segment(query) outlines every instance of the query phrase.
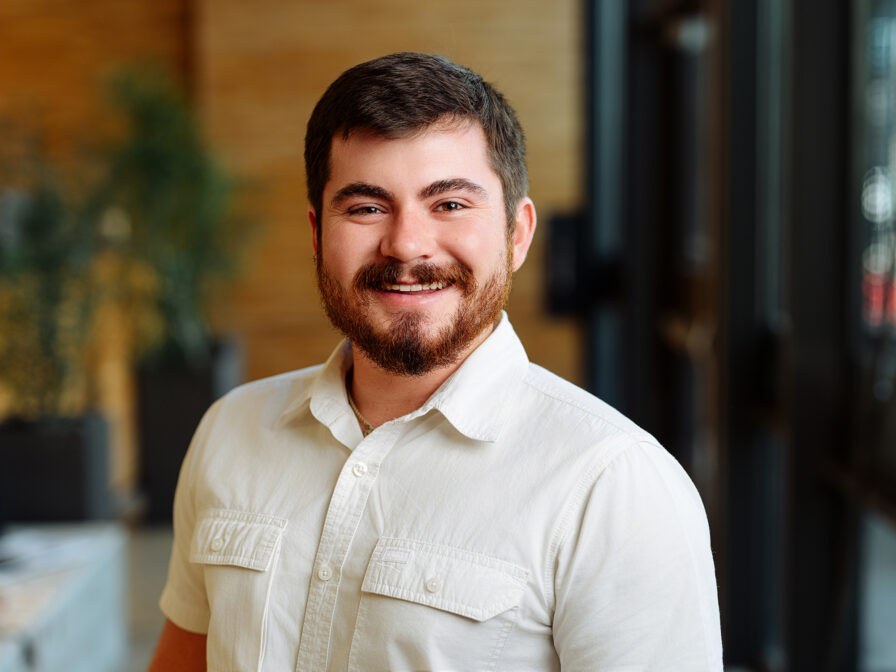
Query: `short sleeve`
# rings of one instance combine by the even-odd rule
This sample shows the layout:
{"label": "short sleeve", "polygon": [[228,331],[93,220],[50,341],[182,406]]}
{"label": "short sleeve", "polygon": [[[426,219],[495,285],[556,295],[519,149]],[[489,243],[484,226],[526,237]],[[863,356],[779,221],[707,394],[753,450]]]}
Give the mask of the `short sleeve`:
{"label": "short sleeve", "polygon": [[660,446],[645,442],[624,449],[598,474],[585,476],[568,504],[572,511],[556,556],[553,637],[563,670],[654,671],[722,671],[722,660],[717,588],[705,510],[695,488],[679,464]]}
{"label": "short sleeve", "polygon": [[202,566],[189,561],[190,549],[196,522],[196,482],[199,470],[197,464],[202,454],[219,402],[208,410],[195,433],[182,463],[175,492],[173,510],[173,521],[174,539],[169,564],[168,577],[159,602],[160,608],[167,618],[183,629],[198,633],[207,633],[210,613]]}

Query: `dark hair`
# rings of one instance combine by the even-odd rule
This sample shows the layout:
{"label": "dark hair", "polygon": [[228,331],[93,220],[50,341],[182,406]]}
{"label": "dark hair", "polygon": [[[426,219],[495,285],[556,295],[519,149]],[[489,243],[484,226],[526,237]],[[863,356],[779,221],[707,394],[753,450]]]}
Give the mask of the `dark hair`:
{"label": "dark hair", "polygon": [[320,218],[322,210],[323,189],[329,177],[332,140],[338,132],[347,139],[353,131],[362,130],[387,138],[404,137],[440,122],[471,120],[480,124],[485,134],[491,166],[501,180],[509,228],[513,227],[517,204],[528,192],[524,136],[516,115],[503,96],[477,74],[440,56],[410,52],[403,52],[385,56],[353,67],[341,74],[328,88],[315,107],[308,123],[305,141],[305,158],[309,201]]}

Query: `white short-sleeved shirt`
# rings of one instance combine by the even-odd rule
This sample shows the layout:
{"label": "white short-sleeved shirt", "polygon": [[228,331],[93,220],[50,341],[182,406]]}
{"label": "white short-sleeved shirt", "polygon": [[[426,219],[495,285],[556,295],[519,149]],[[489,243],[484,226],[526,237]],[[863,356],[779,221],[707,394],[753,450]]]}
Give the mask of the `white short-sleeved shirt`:
{"label": "white short-sleeved shirt", "polygon": [[349,344],[341,345],[324,365],[244,385],[217,402],[205,415],[185,458],[175,499],[175,541],[161,607],[169,619],[186,630],[208,633],[208,668],[211,672],[311,670],[493,670],[715,671],[722,669],[717,593],[706,518],[699,495],[677,462],[646,433],[603,402],[531,363],[505,315],[499,326],[419,410],[380,426],[364,439],[347,400],[344,381],[351,358]]}

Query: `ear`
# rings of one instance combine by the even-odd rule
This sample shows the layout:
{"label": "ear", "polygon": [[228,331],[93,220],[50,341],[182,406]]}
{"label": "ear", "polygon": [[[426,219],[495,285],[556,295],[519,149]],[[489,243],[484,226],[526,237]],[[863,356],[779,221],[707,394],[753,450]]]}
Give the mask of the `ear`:
{"label": "ear", "polygon": [[317,257],[319,253],[318,247],[319,233],[318,229],[319,223],[314,208],[309,206],[308,216],[312,232],[312,243],[315,257]]}
{"label": "ear", "polygon": [[513,262],[513,271],[518,270],[524,262],[535,232],[537,220],[536,210],[533,201],[528,197],[523,197],[517,207],[514,230],[512,240]]}

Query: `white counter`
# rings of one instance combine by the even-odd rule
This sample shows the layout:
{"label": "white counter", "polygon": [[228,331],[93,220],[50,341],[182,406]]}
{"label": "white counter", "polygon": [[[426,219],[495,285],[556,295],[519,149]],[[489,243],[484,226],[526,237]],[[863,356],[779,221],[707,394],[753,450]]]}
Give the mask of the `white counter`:
{"label": "white counter", "polygon": [[123,667],[127,655],[126,582],[126,534],[114,524],[66,524],[19,527],[9,531],[0,541],[0,557],[14,556],[16,561],[0,563],[0,672],[116,672]]}

